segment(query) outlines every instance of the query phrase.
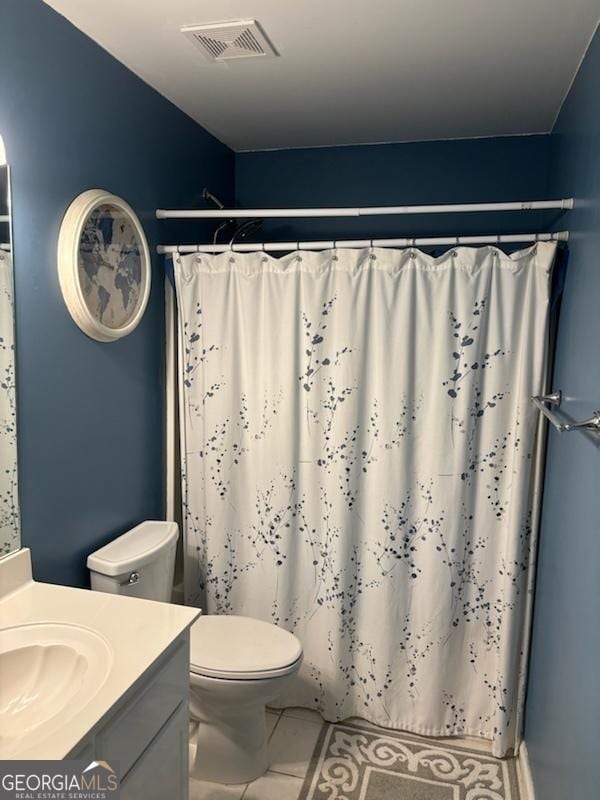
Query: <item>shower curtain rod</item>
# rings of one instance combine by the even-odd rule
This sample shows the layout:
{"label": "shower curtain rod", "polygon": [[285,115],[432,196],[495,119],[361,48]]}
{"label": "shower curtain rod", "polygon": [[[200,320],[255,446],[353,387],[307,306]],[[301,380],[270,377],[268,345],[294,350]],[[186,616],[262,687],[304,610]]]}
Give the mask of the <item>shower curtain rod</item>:
{"label": "shower curtain rod", "polygon": [[298,250],[313,250],[380,247],[453,246],[483,244],[492,244],[552,241],[568,241],[569,232],[565,230],[559,232],[549,233],[504,234],[496,235],[427,237],[349,240],[302,241],[214,244],[164,245],[157,245],[157,254],[182,253],[206,253],[275,251],[284,252]]}
{"label": "shower curtain rod", "polygon": [[457,213],[508,211],[524,211],[548,209],[568,210],[573,208],[573,197],[555,200],[479,203],[364,207],[316,208],[243,209],[190,209],[178,210],[156,209],[157,219],[207,219],[262,218],[336,217],[359,217],[364,216]]}

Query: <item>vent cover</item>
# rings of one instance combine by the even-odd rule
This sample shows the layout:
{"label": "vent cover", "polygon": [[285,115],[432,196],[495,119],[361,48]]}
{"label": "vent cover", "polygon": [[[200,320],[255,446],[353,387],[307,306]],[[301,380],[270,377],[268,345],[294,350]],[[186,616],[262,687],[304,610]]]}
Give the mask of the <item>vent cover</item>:
{"label": "vent cover", "polygon": [[278,55],[256,20],[246,19],[198,25],[192,25],[181,28],[182,32],[201,49],[207,59],[211,61],[223,61],[242,58],[273,57]]}

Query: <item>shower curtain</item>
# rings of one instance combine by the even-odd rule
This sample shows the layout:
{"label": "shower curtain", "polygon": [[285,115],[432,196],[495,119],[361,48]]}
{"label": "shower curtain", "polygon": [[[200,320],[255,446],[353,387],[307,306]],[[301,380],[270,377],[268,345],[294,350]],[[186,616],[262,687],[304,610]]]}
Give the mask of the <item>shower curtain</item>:
{"label": "shower curtain", "polygon": [[459,248],[436,258],[416,250],[367,249],[293,253],[277,260],[263,253],[178,256],[175,264],[179,325],[186,600],[212,613],[249,615],[276,623],[300,637],[305,653],[300,676],[280,700],[280,706],[311,706],[332,722],[356,715],[384,726],[432,735],[474,735],[491,739],[498,757],[518,746],[534,562],[537,492],[533,469],[538,416],[528,397],[545,389],[550,278],[556,245],[542,243],[508,256],[495,248]]}
{"label": "shower curtain", "polygon": [[12,260],[10,253],[0,249],[0,556],[19,547],[19,534],[20,530],[17,477],[17,447],[14,342],[13,291]]}

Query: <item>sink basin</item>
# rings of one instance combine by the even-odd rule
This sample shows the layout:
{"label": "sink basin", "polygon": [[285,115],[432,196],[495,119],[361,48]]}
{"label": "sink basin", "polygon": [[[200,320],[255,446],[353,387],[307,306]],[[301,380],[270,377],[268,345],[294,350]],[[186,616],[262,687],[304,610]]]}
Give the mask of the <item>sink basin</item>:
{"label": "sink basin", "polygon": [[0,757],[6,759],[52,733],[64,724],[90,702],[106,680],[112,664],[112,652],[109,644],[101,635],[83,626],[57,623],[40,623],[0,629]]}

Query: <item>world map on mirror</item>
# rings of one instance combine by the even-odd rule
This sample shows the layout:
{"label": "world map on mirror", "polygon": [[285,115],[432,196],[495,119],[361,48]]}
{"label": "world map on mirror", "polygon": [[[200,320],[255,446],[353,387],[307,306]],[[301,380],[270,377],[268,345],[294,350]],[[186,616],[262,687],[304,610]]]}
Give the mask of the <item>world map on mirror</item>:
{"label": "world map on mirror", "polygon": [[84,224],[79,243],[78,266],[80,285],[86,305],[94,318],[107,327],[117,329],[126,325],[134,316],[138,308],[142,291],[142,245],[131,221],[118,207],[104,203],[93,210]]}

